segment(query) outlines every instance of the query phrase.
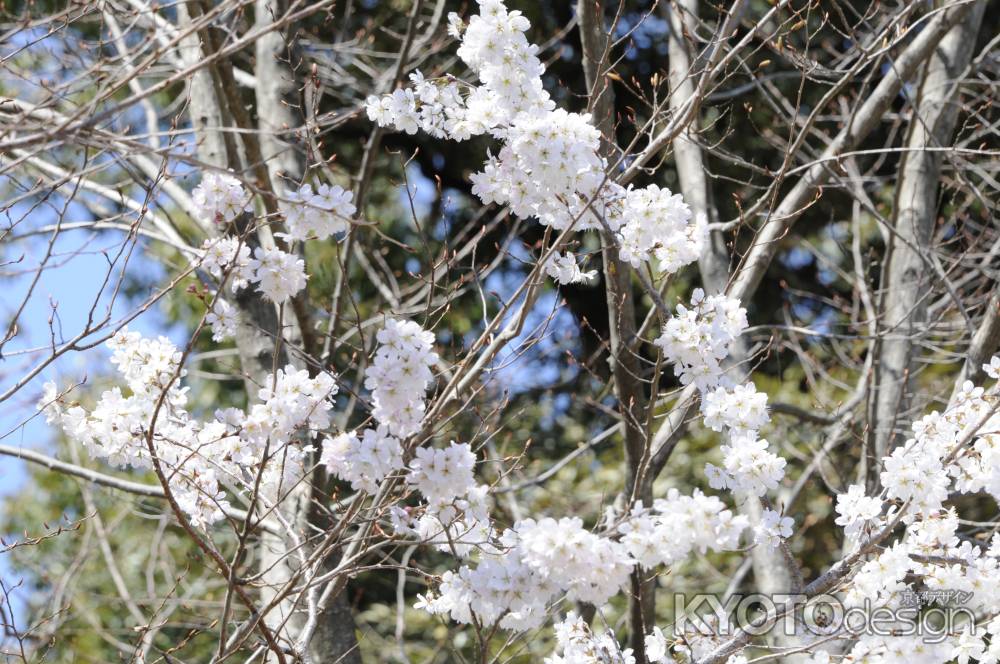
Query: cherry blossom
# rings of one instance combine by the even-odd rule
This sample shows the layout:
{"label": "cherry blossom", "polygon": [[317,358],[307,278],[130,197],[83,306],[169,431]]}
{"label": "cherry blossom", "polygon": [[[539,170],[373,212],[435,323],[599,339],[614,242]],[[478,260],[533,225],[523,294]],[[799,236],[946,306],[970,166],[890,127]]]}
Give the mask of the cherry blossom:
{"label": "cherry blossom", "polygon": [[231,175],[215,172],[206,172],[203,177],[201,182],[192,193],[192,198],[199,216],[215,223],[230,223],[243,213],[253,211],[253,207],[250,203],[250,196],[245,190],[239,180]]}
{"label": "cherry blossom", "polygon": [[303,184],[297,191],[286,194],[287,201],[284,206],[285,224],[288,230],[286,235],[290,240],[325,239],[332,235],[346,231],[349,226],[349,219],[354,215],[356,208],[352,202],[353,193],[337,185],[320,184],[314,191],[310,184]]}
{"label": "cherry blossom", "polygon": [[431,368],[439,359],[433,348],[434,336],[412,321],[401,321],[389,319],[377,335],[379,346],[372,364],[366,372],[365,386],[373,392],[374,408],[373,415],[391,434],[402,437],[413,434],[419,429],[425,408],[424,395],[433,377]]}

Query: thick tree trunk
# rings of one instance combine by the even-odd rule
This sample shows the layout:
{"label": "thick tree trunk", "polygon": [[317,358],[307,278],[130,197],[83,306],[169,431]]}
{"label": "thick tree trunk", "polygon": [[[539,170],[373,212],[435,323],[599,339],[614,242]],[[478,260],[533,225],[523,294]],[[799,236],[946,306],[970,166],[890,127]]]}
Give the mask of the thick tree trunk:
{"label": "thick tree trunk", "polygon": [[892,448],[896,432],[907,425],[913,372],[920,357],[920,338],[926,334],[926,297],[930,280],[935,278],[928,259],[937,213],[938,183],[943,152],[934,149],[948,145],[955,128],[958,108],[956,93],[962,73],[969,63],[986,4],[980,1],[945,35],[927,62],[917,90],[896,189],[894,223],[886,254],[888,264],[887,281],[881,292],[881,335],[876,361],[872,415],[870,425],[873,458],[878,460]]}
{"label": "thick tree trunk", "polygon": [[982,367],[1000,347],[1000,285],[995,284],[993,292],[988,302],[981,321],[970,343],[966,359],[956,381],[953,392],[952,399],[965,381],[971,381],[976,384],[981,382],[985,374]]}
{"label": "thick tree trunk", "polygon": [[[301,148],[297,147],[292,132],[302,125],[301,97],[293,68],[298,66],[298,55],[282,30],[264,33],[255,43],[255,77],[257,84],[255,89],[261,152],[271,176],[271,180],[279,194],[284,189],[297,187],[305,172],[305,160]],[[286,0],[255,0],[255,15],[258,28],[262,28],[283,14],[287,4]]]}
{"label": "thick tree trunk", "polygon": [[[695,215],[703,215],[708,223],[718,222],[718,214],[714,203],[701,148],[695,141],[697,128],[697,116],[672,142],[675,163],[683,197]],[[669,68],[670,108],[675,113],[679,113],[684,104],[695,92],[693,76],[697,74],[697,69],[692,67],[693,62],[685,36],[685,19],[681,12],[694,18],[698,16],[698,0],[679,0],[675,8],[665,2],[662,6],[670,22],[670,33],[668,46]],[[699,269],[703,286],[708,293],[719,293],[724,291],[728,282],[730,258],[723,233],[717,231],[710,234],[709,245],[699,260]]]}
{"label": "thick tree trunk", "polygon": [[[652,501],[652,483],[643,481],[640,476],[648,443],[644,425],[646,418],[646,398],[640,377],[641,368],[635,348],[636,330],[635,311],[631,285],[631,267],[619,260],[613,238],[604,230],[601,235],[603,267],[609,322],[610,361],[619,408],[623,423],[626,471],[625,495],[629,501],[638,500],[649,506]],[[599,0],[579,0],[578,11],[582,50],[582,59],[594,122],[602,134],[602,154],[610,160],[615,153],[615,125],[614,92],[604,70],[608,54],[608,37],[604,23],[603,3]],[[643,636],[652,629],[655,613],[655,578],[637,569],[633,574],[630,598],[630,637],[637,664],[646,664]]]}
{"label": "thick tree trunk", "polygon": [[[272,185],[279,196],[286,191],[295,189],[302,182],[306,169],[304,154],[291,138],[294,130],[302,125],[301,103],[294,70],[297,55],[281,29],[265,34],[255,42],[255,64],[257,124],[261,154],[266,164]],[[276,632],[282,625],[286,637],[303,650],[304,657],[310,662],[362,663],[355,633],[355,623],[346,592],[341,592],[315,617],[316,627],[306,644],[301,642],[302,631],[309,618],[309,607],[286,599],[265,619]],[[297,547],[288,539],[264,533],[261,538],[261,567],[265,584],[262,589],[262,598],[268,602],[296,571],[297,557],[288,554]],[[312,508],[317,492],[313,481],[303,481],[284,501],[282,512],[289,523],[296,524],[300,535],[325,530],[325,524],[313,523],[318,513]],[[283,15],[288,6],[286,0],[256,0],[255,19],[258,27],[262,28]],[[329,570],[329,564],[320,564],[319,573]]]}
{"label": "thick tree trunk", "polygon": [[[203,67],[196,70],[188,80],[190,105],[189,113],[196,138],[198,159],[205,163],[218,168],[227,168],[227,154],[222,130],[223,120],[220,107],[215,97],[214,86],[210,70]],[[185,66],[193,66],[203,59],[204,55],[198,32],[192,32],[182,38],[180,52]],[[191,15],[186,1],[177,4],[179,26],[184,30],[191,22]],[[195,220],[202,225],[208,221],[207,228],[211,225],[209,220]]]}
{"label": "thick tree trunk", "polygon": [[848,123],[834,138],[815,162],[799,179],[777,207],[769,214],[765,223],[758,233],[729,291],[730,296],[746,299],[756,290],[772,259],[782,245],[781,241],[799,218],[819,189],[829,180],[838,157],[853,149],[878,126],[907,81],[915,75],[921,65],[930,58],[946,34],[956,25],[963,21],[974,8],[985,5],[984,0],[973,4],[953,4],[926,24],[892,63],[892,67],[863,101]]}
{"label": "thick tree trunk", "polygon": [[[297,126],[284,96],[294,89],[291,72],[284,65],[285,43],[278,31],[263,36],[257,43],[257,100],[261,148],[271,181],[280,193],[285,177],[297,184],[304,172],[304,163],[299,152],[281,143],[277,133],[289,126]],[[295,360],[284,348],[284,335],[295,341],[302,339],[290,309],[286,309],[286,320],[281,320],[274,305],[266,300],[254,289],[246,288],[232,298],[239,314],[236,344],[248,394],[252,400],[258,389],[266,384],[274,369]],[[299,643],[299,633],[306,620],[307,606],[284,600],[263,619],[286,647],[301,648],[308,661],[327,661],[360,664],[354,623],[345,593],[340,595],[318,619],[318,625],[308,644]],[[224,132],[231,122],[219,80],[213,80],[212,68],[201,68],[192,76],[190,84],[190,112],[198,143],[198,156],[201,161],[221,169],[242,170],[240,145]],[[298,556],[289,552],[297,549],[289,538],[263,532],[260,538],[259,565],[262,571],[261,606],[269,603],[295,570]],[[283,500],[282,513],[288,524],[297,524],[300,536],[308,531],[308,517],[312,500],[312,483],[304,482]],[[207,50],[196,31],[185,39],[184,59],[193,63],[204,57]],[[180,3],[178,12],[182,27],[200,13],[196,4]],[[257,13],[258,21],[270,21],[280,8],[267,6],[270,2],[258,2]],[[257,233],[246,233],[247,243],[252,247],[271,240],[269,233],[258,239]],[[269,502],[278,499],[278,495],[267,495]],[[233,229],[242,234],[246,227]]]}

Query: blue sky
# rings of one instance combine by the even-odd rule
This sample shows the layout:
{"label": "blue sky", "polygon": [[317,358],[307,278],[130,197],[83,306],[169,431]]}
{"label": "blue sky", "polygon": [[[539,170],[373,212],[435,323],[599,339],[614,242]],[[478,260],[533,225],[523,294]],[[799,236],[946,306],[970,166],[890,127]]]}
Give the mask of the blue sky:
{"label": "blue sky", "polygon": [[[119,320],[133,310],[135,302],[121,294],[112,301],[113,283],[103,286],[102,281],[110,266],[106,254],[114,257],[124,238],[124,234],[108,231],[97,233],[87,230],[62,231],[55,243],[52,256],[18,321],[18,335],[4,347],[4,357],[0,362],[0,391],[5,391],[48,355],[47,345],[51,343],[53,329],[57,344],[78,334],[85,329],[91,308],[98,317],[111,310],[112,320]],[[54,380],[62,387],[106,371],[106,354],[102,347],[84,352],[70,352],[53,362],[0,408],[0,443],[48,452],[53,439],[52,432],[41,417],[31,417],[46,380]],[[0,290],[0,313],[4,330],[25,297],[48,241],[48,236],[36,236],[4,244],[2,257],[8,272],[21,273],[4,277],[4,288]],[[28,212],[15,206],[4,222],[19,221],[14,235],[53,223],[55,214],[41,205]],[[24,476],[23,461],[0,456],[0,498],[21,488]],[[177,334],[177,330],[170,330],[158,307],[153,307],[129,326],[146,334]],[[163,269],[136,251],[128,262],[128,271],[161,274]],[[70,205],[67,218],[79,220],[87,218],[83,212]]]}
{"label": "blue sky", "polygon": [[[49,322],[51,317],[58,340],[73,337],[85,328],[89,313],[96,302],[95,313],[99,316],[110,310],[114,321],[133,311],[132,302],[123,296],[112,302],[107,289],[102,292],[101,281],[109,266],[103,250],[114,253],[125,237],[120,232],[63,231],[56,242],[50,268],[44,271],[19,319],[19,332],[4,348],[5,357],[0,361],[0,392],[4,392],[48,354],[32,351],[51,342]],[[0,406],[0,443],[54,455],[54,431],[36,411],[35,405],[47,380],[53,380],[63,387],[107,372],[107,353],[100,347],[84,352],[70,352],[59,358]],[[0,263],[5,263],[0,292],[0,327],[5,330],[27,292],[49,238],[37,236],[21,241],[5,242],[0,248]],[[27,488],[27,462],[0,454],[0,502]],[[39,206],[25,215],[26,209],[14,207],[3,220],[3,227],[17,220],[16,234],[53,223],[56,215],[47,208]],[[165,334],[176,337],[179,331],[168,328],[164,315],[154,306],[129,326],[145,334]],[[162,273],[162,269],[136,252],[128,267],[149,274]],[[0,576],[9,576],[5,556],[0,555]],[[70,208],[68,217],[84,219]],[[14,593],[15,609],[19,614],[18,595]]]}

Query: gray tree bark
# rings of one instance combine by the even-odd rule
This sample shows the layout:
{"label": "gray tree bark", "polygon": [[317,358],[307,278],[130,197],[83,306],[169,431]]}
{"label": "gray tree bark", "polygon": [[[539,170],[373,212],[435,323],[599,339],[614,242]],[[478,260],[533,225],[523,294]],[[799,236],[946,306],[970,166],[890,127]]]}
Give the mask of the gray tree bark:
{"label": "gray tree bark", "polygon": [[[292,69],[298,56],[282,29],[263,34],[255,43],[255,77],[257,84],[255,90],[260,136],[261,152],[270,173],[272,182],[280,194],[282,187],[292,187],[299,184],[305,172],[305,162],[302,150],[296,147],[291,132],[302,125],[302,114],[296,77]],[[255,19],[258,27],[263,27],[282,15],[287,8],[287,0],[255,0]]]}
{"label": "gray tree bark", "polygon": [[[190,104],[189,114],[196,138],[198,158],[205,163],[220,168],[226,168],[227,156],[225,143],[222,131],[223,121],[220,107],[215,98],[215,92],[211,74],[208,68],[198,68],[188,80]],[[203,59],[204,52],[197,32],[191,32],[182,38],[180,52],[185,66],[192,66]],[[179,24],[183,30],[192,23],[187,1],[177,4]],[[195,220],[201,224],[204,220]]]}
{"label": "gray tree bark", "polygon": [[986,4],[981,1],[974,4],[965,3],[954,4],[927,23],[892,63],[892,67],[862,103],[847,125],[834,138],[815,162],[799,179],[777,207],[771,212],[756,238],[729,291],[730,296],[745,299],[755,291],[781,244],[781,240],[799,218],[818,189],[828,181],[837,158],[854,148],[875,129],[902,89],[905,82],[911,79],[925,61],[933,54],[946,34],[966,17],[973,8]]}
{"label": "gray tree bark", "polygon": [[[682,194],[695,215],[703,215],[709,224],[718,222],[718,216],[704,162],[701,147],[696,143],[697,115],[692,123],[682,130],[672,143],[674,158]],[[679,11],[665,2],[662,6],[669,18],[670,30],[668,47],[669,65],[670,108],[675,113],[679,113],[685,102],[695,94],[693,59],[688,51],[688,45],[685,39],[685,20],[682,12],[694,18],[698,16],[698,0],[679,0],[676,5]],[[728,283],[730,258],[723,233],[717,231],[710,234],[709,244],[699,261],[699,269],[704,288],[710,293],[719,293],[724,291]]]}
{"label": "gray tree bark", "polygon": [[[283,177],[298,182],[304,174],[304,161],[298,151],[284,144],[276,134],[288,127],[298,126],[284,97],[295,89],[292,74],[281,60],[285,46],[283,37],[276,31],[264,36],[257,44],[257,100],[261,151],[271,183],[278,189]],[[302,340],[294,317],[286,309],[286,320],[281,319],[274,305],[252,288],[244,288],[232,299],[239,313],[239,324],[235,341],[248,394],[252,399],[258,389],[265,384],[275,369],[289,363],[300,365],[285,348],[284,342]],[[284,600],[264,617],[265,622],[288,647],[301,648],[307,661],[327,661],[360,664],[354,620],[343,592],[318,619],[317,626],[308,644],[299,643],[299,633],[306,620],[307,607]],[[246,153],[225,131],[231,124],[226,99],[220,89],[223,83],[213,76],[213,68],[202,68],[195,73],[190,82],[190,112],[198,143],[198,158],[210,166],[242,172],[241,155]],[[291,577],[299,558],[289,552],[297,549],[290,538],[265,531],[260,534],[259,565],[264,583],[260,591],[261,605],[267,605]],[[313,483],[305,481],[285,498],[282,513],[287,523],[299,525],[299,533],[306,533],[313,496]],[[208,49],[196,31],[186,38],[184,54],[193,63],[203,58]],[[252,248],[272,241],[269,233],[246,232],[248,220],[244,219],[230,230],[244,237]],[[259,22],[270,22],[281,8],[263,1],[258,3],[256,16]],[[200,11],[194,2],[178,5],[182,30]],[[266,499],[275,500],[280,496],[270,494]]]}
{"label": "gray tree bark", "polygon": [[887,278],[881,293],[881,333],[875,369],[870,428],[871,453],[879,460],[892,448],[895,433],[906,424],[914,368],[920,355],[920,340],[926,330],[926,294],[933,273],[927,261],[937,214],[938,183],[943,152],[932,149],[948,145],[955,128],[958,108],[956,93],[961,75],[969,63],[985,8],[985,2],[979,2],[944,36],[926,63],[915,98],[896,189],[893,228],[886,252]]}
{"label": "gray tree bark", "polygon": [[[255,64],[257,125],[261,155],[267,168],[272,185],[278,195],[299,185],[306,173],[305,157],[301,149],[290,139],[295,128],[302,126],[302,115],[294,64],[297,55],[284,30],[275,30],[265,34],[255,42]],[[282,625],[290,641],[303,650],[303,656],[310,662],[335,662],[345,664],[361,664],[353,616],[346,592],[340,592],[325,609],[306,606],[285,598],[266,620],[276,632]],[[284,586],[296,571],[297,557],[288,554],[297,547],[289,539],[264,533],[261,537],[261,568],[265,575],[262,597],[266,603],[272,599],[276,590]],[[329,524],[319,522],[317,511],[313,509],[313,501],[318,498],[316,482],[304,481],[285,499],[282,510],[288,523],[295,524],[301,534],[326,530]],[[287,8],[287,0],[255,0],[255,22],[261,28],[283,15]],[[306,643],[301,642],[300,637],[308,620],[310,610],[318,612],[315,629]],[[319,573],[330,570],[329,559],[319,566]]]}
{"label": "gray tree bark", "polygon": [[952,397],[957,393],[963,383],[967,380],[977,384],[982,381],[985,374],[982,367],[1000,347],[1000,286],[994,284],[994,291],[989,300],[979,326],[972,338],[965,362],[956,381]]}

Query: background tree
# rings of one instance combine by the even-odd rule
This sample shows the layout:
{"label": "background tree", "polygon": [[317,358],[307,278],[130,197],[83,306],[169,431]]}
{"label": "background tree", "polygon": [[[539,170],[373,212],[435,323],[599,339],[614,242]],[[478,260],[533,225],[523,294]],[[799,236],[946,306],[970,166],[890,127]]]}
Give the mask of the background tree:
{"label": "background tree", "polygon": [[[387,318],[409,319],[434,332],[439,361],[428,394],[428,442],[470,441],[478,454],[477,479],[490,487],[493,518],[504,528],[526,517],[577,515],[598,532],[607,509],[709,486],[703,465],[720,462],[719,436],[698,423],[696,390],[681,385],[654,344],[663,321],[695,286],[741,299],[752,325],[730,356],[732,375],[751,376],[770,401],[769,441],[789,462],[785,480],[767,500],[735,495],[731,505],[754,520],[771,507],[795,518],[798,531],[783,547],[698,555],[676,566],[634,572],[631,584],[605,607],[576,606],[591,625],[614,627],[642,663],[651,626],[674,620],[673,592],[789,591],[824,575],[845,547],[831,498],[858,482],[878,496],[883,457],[906,439],[913,420],[953,402],[964,380],[983,381],[981,368],[1000,344],[996,289],[995,168],[996,15],[984,0],[933,3],[813,2],[652,2],[506,3],[526,15],[555,107],[591,113],[612,178],[623,185],[669,187],[709,223],[710,240],[698,263],[667,278],[620,260],[613,232],[578,233],[570,247],[596,279],[566,284],[532,278],[537,259],[553,244],[552,228],[479,201],[470,180],[497,141],[486,135],[460,143],[379,126],[365,114],[366,98],[410,86],[410,73],[466,83],[475,76],[456,55],[448,14],[477,14],[477,4],[440,1],[187,0],[163,5],[137,0],[103,0],[91,3],[9,3],[4,7],[0,123],[5,332],[3,339],[4,454],[34,463],[7,467],[8,476],[30,473],[4,503],[5,654],[26,659],[203,661],[262,657],[332,661],[538,661],[552,651],[551,631],[518,635],[455,624],[413,608],[418,596],[435,591],[453,556],[387,536],[384,511],[352,512],[350,485],[327,474],[318,447],[303,460],[308,474],[271,515],[255,492],[198,545],[152,472],[112,473],[70,441],[52,439],[33,407],[47,378],[80,385],[65,398],[91,406],[113,383],[101,344],[125,326],[168,335],[186,354],[191,414],[210,419],[217,408],[252,406],[282,366],[339,376],[330,434],[368,426],[373,396],[363,383]],[[232,295],[196,264],[203,241],[224,238],[293,252],[305,261],[308,285],[280,308],[251,287]],[[340,186],[353,194],[348,232],[302,243],[284,237],[289,196],[304,181]],[[253,197],[254,209],[226,225],[204,217],[191,191],[207,174],[231,172]],[[992,498],[962,497],[963,538],[988,543],[998,513]],[[216,344],[204,322],[217,292],[240,314],[235,340]],[[796,637],[757,646],[801,647]],[[396,502],[416,509],[419,497],[407,493]]]}

